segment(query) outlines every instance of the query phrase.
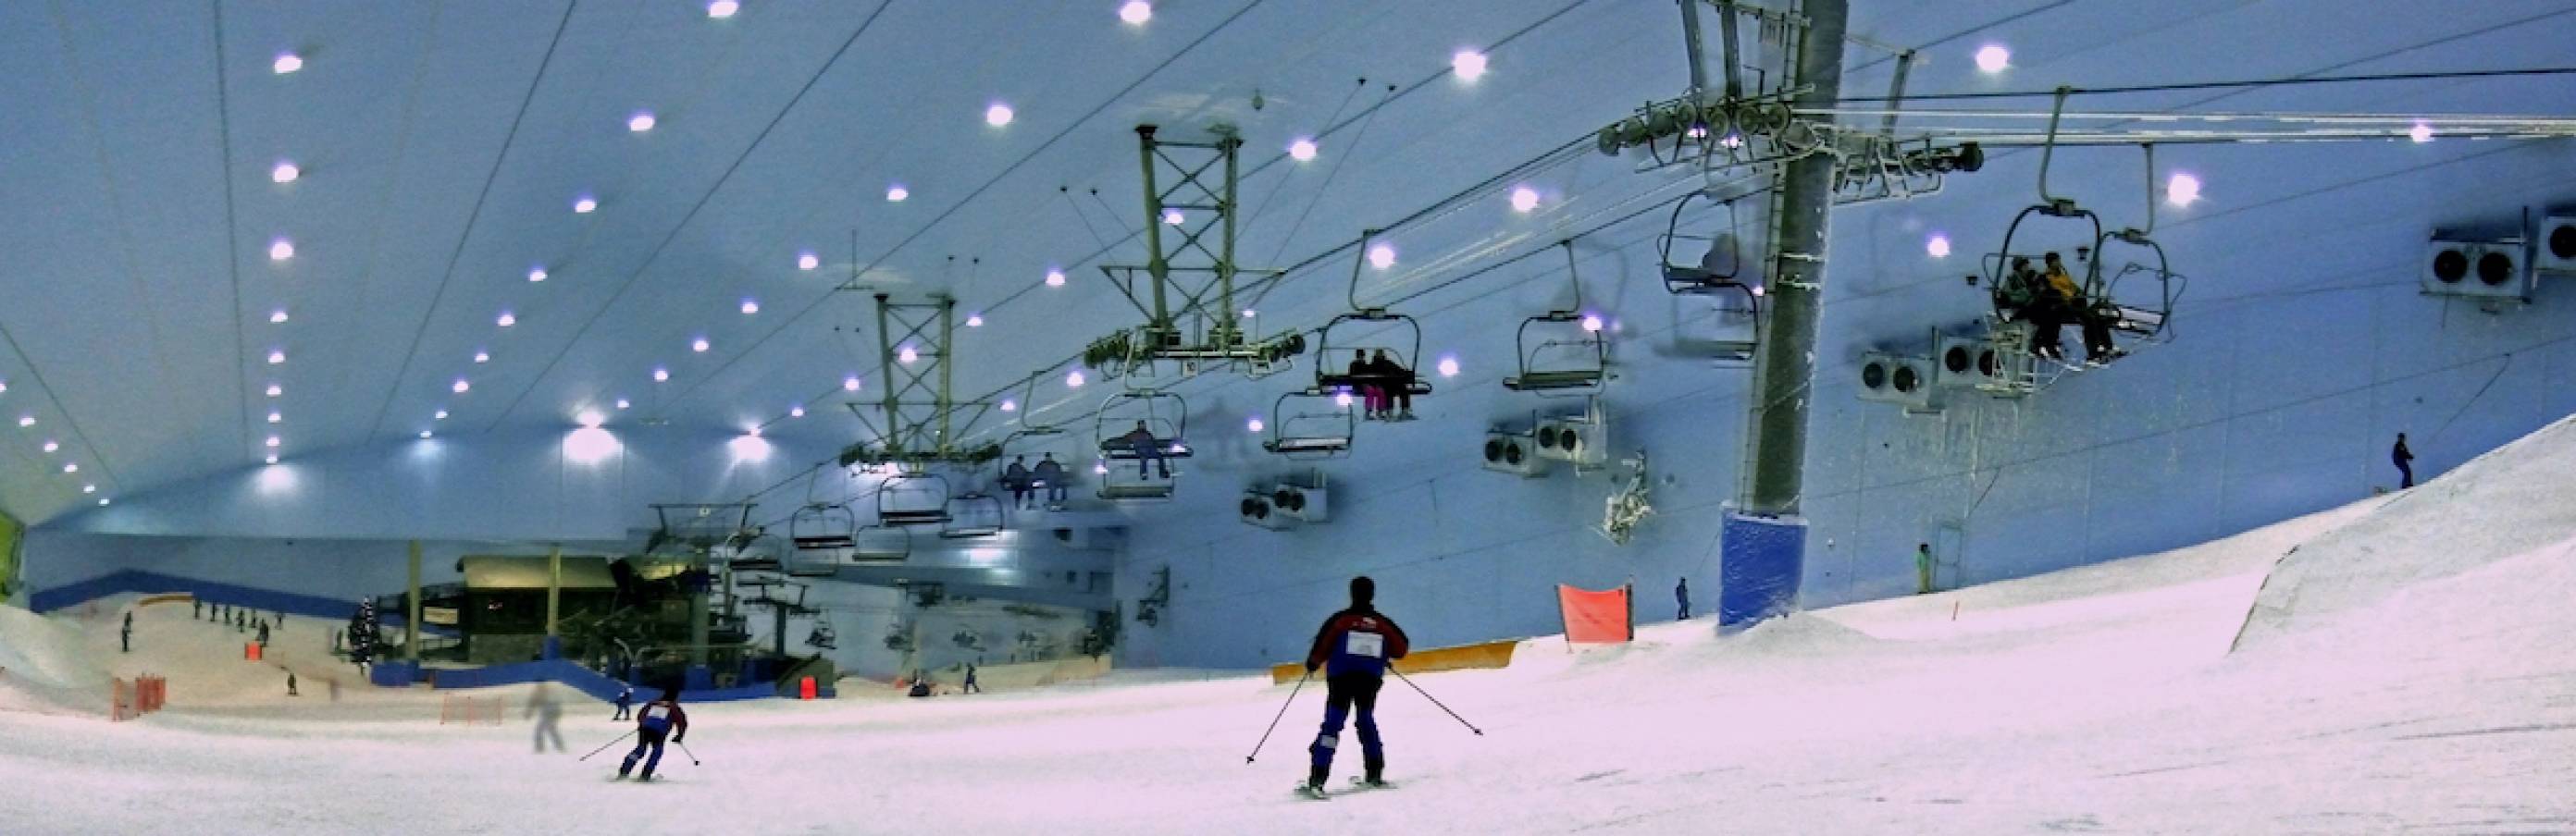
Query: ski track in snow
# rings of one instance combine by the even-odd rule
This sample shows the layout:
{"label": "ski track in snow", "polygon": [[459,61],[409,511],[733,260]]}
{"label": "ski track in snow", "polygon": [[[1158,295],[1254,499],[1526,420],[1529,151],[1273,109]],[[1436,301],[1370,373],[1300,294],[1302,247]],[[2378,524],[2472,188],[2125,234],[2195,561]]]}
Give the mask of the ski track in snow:
{"label": "ski track in snow", "polygon": [[[1147,670],[1056,689],[913,701],[868,691],[836,701],[693,704],[691,744],[704,766],[670,748],[658,785],[606,781],[626,747],[575,759],[628,729],[606,706],[559,687],[566,752],[531,753],[530,687],[441,692],[365,688],[322,653],[326,622],[291,617],[263,663],[242,660],[243,635],[189,618],[184,604],[140,608],[133,655],[116,652],[116,623],[131,597],[42,618],[0,608],[0,834],[213,833],[988,833],[1255,834],[1323,833],[2261,833],[2576,833],[2576,574],[2576,426],[2563,421],[2425,486],[2173,552],[1950,592],[1810,612],[1721,638],[1707,620],[1642,627],[1633,645],[1571,653],[1555,638],[1527,641],[1512,669],[1417,675],[1415,681],[1488,732],[1477,738],[1400,682],[1388,682],[1379,707],[1396,790],[1349,792],[1356,751],[1337,762],[1335,804],[1315,804],[1279,790],[1299,778],[1322,701],[1302,694],[1252,766],[1242,758],[1289,690],[1258,677]],[[170,677],[170,708],[134,723],[105,722],[103,678],[144,670]],[[465,727],[436,723],[443,692],[504,698],[504,725]],[[284,697],[282,663],[300,672],[303,697]]]}

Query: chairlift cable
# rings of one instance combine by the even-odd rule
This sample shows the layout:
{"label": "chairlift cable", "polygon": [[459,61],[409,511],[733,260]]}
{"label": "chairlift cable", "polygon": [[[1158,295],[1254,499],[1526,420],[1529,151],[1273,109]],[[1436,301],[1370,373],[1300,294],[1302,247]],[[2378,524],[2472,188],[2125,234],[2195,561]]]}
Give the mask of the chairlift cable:
{"label": "chairlift cable", "polygon": [[[2139,93],[2357,83],[2576,75],[2576,67],[2534,67],[2513,69],[2384,73],[2331,76],[2292,76],[2250,80],[2195,82],[2065,89],[2073,96],[2119,95]],[[1944,101],[2049,97],[2060,95],[2056,90],[2043,91],[1984,91],[1938,94],[1910,94],[1907,98],[1913,101]],[[1834,103],[1884,102],[1882,96],[1837,98]]]}

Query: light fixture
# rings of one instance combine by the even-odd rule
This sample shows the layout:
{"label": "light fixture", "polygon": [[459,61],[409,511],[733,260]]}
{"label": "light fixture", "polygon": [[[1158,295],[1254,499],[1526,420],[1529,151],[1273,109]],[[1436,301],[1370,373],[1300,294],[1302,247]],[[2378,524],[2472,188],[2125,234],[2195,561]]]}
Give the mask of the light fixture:
{"label": "light fixture", "polygon": [[993,127],[1002,127],[1008,125],[1014,118],[1015,114],[1012,108],[1004,103],[997,102],[989,105],[983,116],[987,124]]}
{"label": "light fixture", "polygon": [[912,347],[908,345],[899,348],[897,358],[900,363],[909,364],[915,362],[918,358],[918,352]]}
{"label": "light fixture", "polygon": [[711,346],[710,342],[704,337],[694,338],[691,344],[691,348],[693,352],[702,353],[708,351]]}
{"label": "light fixture", "polygon": [[1974,60],[1980,71],[1988,73],[1998,73],[2009,67],[2011,54],[2006,47],[1996,44],[1988,44],[1974,52]]}
{"label": "light fixture", "polygon": [[548,271],[541,266],[537,267],[532,267],[527,274],[527,280],[532,283],[541,282],[545,281],[549,276]]}
{"label": "light fixture", "polygon": [[272,383],[267,386],[265,392],[266,396],[272,398],[280,397],[282,394],[282,387],[278,384]]}
{"label": "light fixture", "polygon": [[886,200],[890,202],[902,202],[909,198],[909,192],[907,188],[900,184],[889,185],[886,194]]}
{"label": "light fixture", "polygon": [[1096,459],[1092,469],[1095,475],[1105,475],[1108,471],[1105,461]]}
{"label": "light fixture", "polygon": [[756,300],[747,298],[742,300],[739,306],[740,312],[746,315],[752,315],[756,314],[760,311],[760,307]]}
{"label": "light fixture", "polygon": [[295,249],[291,241],[282,237],[273,240],[268,251],[270,258],[274,261],[280,261],[291,259],[295,253]]}
{"label": "light fixture", "polygon": [[804,409],[801,405],[791,406],[789,413],[790,418],[802,418],[806,414]]}
{"label": "light fixture", "polygon": [[85,494],[94,494],[97,489],[95,484],[84,484],[82,491]]}
{"label": "light fixture", "polygon": [[620,398],[615,403],[615,407],[620,410],[630,409],[631,403],[628,399]]}
{"label": "light fixture", "polygon": [[1474,82],[1485,73],[1487,68],[1487,57],[1480,52],[1473,50],[1461,50],[1452,55],[1452,69],[1462,81]]}
{"label": "light fixture", "polygon": [[1151,19],[1153,12],[1152,4],[1146,0],[1129,0],[1120,7],[1118,14],[1121,20],[1132,26],[1140,26],[1146,23]]}
{"label": "light fixture", "polygon": [[2417,121],[2408,131],[2409,138],[2416,143],[2428,143],[2433,140],[2435,131],[2427,122]]}
{"label": "light fixture", "polygon": [[667,382],[670,375],[666,368],[657,367],[652,372],[652,377],[655,382]]}
{"label": "light fixture", "polygon": [[859,391],[861,387],[861,380],[858,376],[852,375],[845,378],[842,383],[842,387],[845,391],[854,392]]}
{"label": "light fixture", "polygon": [[0,393],[4,393],[8,391],[8,388],[5,381],[0,381]]}
{"label": "light fixture", "polygon": [[595,410],[584,409],[575,416],[576,423],[582,427],[595,428],[604,425],[606,416]]}
{"label": "light fixture", "polygon": [[451,384],[451,391],[458,394],[463,394],[469,392],[471,387],[469,380],[460,377]]}
{"label": "light fixture", "polygon": [[1071,388],[1077,388],[1083,385],[1085,381],[1084,375],[1079,369],[1068,372],[1065,381],[1066,385]]}
{"label": "light fixture", "polygon": [[273,182],[279,184],[291,183],[300,177],[300,168],[291,161],[281,160],[272,168],[271,177]]}
{"label": "light fixture", "polygon": [[1257,310],[1251,308],[1247,308],[1240,311],[1240,317],[1248,319],[1257,318]]}
{"label": "light fixture", "polygon": [[111,504],[110,499],[102,497],[97,502],[97,506],[105,507]]}
{"label": "light fixture", "polygon": [[1018,408],[1016,401],[1012,399],[1005,399],[999,404],[998,409],[1003,412],[1016,412]]}
{"label": "light fixture", "polygon": [[277,411],[271,411],[267,416],[267,423],[274,424],[282,423],[282,413]]}
{"label": "light fixture", "polygon": [[651,130],[657,123],[655,116],[649,111],[639,111],[631,116],[627,123],[631,132],[645,132]]}
{"label": "light fixture", "polygon": [[1337,392],[1334,398],[1335,406],[1346,408],[1352,404],[1353,399],[1347,390]]}
{"label": "light fixture", "polygon": [[419,432],[418,437],[425,440],[433,438],[434,433],[430,430],[423,430]]}
{"label": "light fixture", "polygon": [[2202,185],[2200,180],[2193,174],[2177,172],[2169,178],[2166,190],[2168,203],[2178,207],[2188,206],[2199,199]]}
{"label": "light fixture", "polygon": [[819,265],[819,259],[817,255],[809,250],[799,254],[796,262],[799,269],[809,271],[816,269]]}
{"label": "light fixture", "polygon": [[42,448],[45,453],[53,453],[59,451],[59,442],[49,439],[44,443]]}
{"label": "light fixture", "polygon": [[299,71],[303,66],[303,59],[291,52],[285,52],[277,55],[273,62],[272,67],[274,73],[283,75]]}
{"label": "light fixture", "polygon": [[500,314],[496,319],[496,324],[500,327],[506,328],[514,326],[517,321],[513,313],[505,311]]}
{"label": "light fixture", "polygon": [[1381,270],[1391,268],[1396,263],[1396,251],[1391,245],[1380,243],[1371,246],[1367,254],[1368,262],[1374,267]]}
{"label": "light fixture", "polygon": [[1318,145],[1310,138],[1299,138],[1290,143],[1287,150],[1292,159],[1301,162],[1310,161],[1318,154]]}
{"label": "light fixture", "polygon": [[772,448],[769,442],[759,436],[755,431],[737,437],[728,442],[727,447],[736,461],[745,462],[763,462],[769,457]]}
{"label": "light fixture", "polygon": [[1459,373],[1460,365],[1456,357],[1443,357],[1438,362],[1436,368],[1438,373],[1444,377],[1454,377]]}
{"label": "light fixture", "polygon": [[77,473],[79,470],[78,464],[66,462],[62,467],[62,472],[68,474]]}
{"label": "light fixture", "polygon": [[970,313],[965,322],[966,327],[974,328],[983,326],[984,320],[979,313]]}
{"label": "light fixture", "polygon": [[281,446],[281,441],[280,437],[272,435],[265,438],[265,446],[271,448],[276,448]]}
{"label": "light fixture", "polygon": [[279,457],[275,454],[269,454],[264,457],[265,464],[271,465],[275,465],[279,463]]}
{"label": "light fixture", "polygon": [[739,11],[739,3],[735,0],[714,0],[707,5],[707,16],[712,19],[728,19]]}
{"label": "light fixture", "polygon": [[1596,333],[1602,330],[1603,322],[1600,316],[1596,314],[1585,314],[1580,321],[1581,329],[1591,333]]}
{"label": "light fixture", "polygon": [[37,422],[33,415],[22,415],[18,420],[18,426],[24,428],[32,426]]}
{"label": "light fixture", "polygon": [[1167,225],[1178,226],[1183,224],[1186,220],[1186,215],[1178,208],[1165,208],[1161,216],[1162,222]]}
{"label": "light fixture", "polygon": [[1050,269],[1045,276],[1045,284],[1050,287],[1062,287],[1066,282],[1066,275],[1059,269]]}
{"label": "light fixture", "polygon": [[1536,190],[1527,186],[1514,187],[1510,195],[1510,205],[1517,212],[1526,213],[1535,209],[1540,201],[1540,196]]}
{"label": "light fixture", "polygon": [[433,419],[442,421],[449,417],[450,414],[448,410],[442,408],[434,411],[433,415]]}
{"label": "light fixture", "polygon": [[573,211],[581,214],[592,213],[597,207],[599,202],[594,198],[586,195],[577,198],[573,205]]}
{"label": "light fixture", "polygon": [[490,359],[489,353],[484,351],[477,351],[473,358],[473,363],[480,364],[488,363]]}
{"label": "light fixture", "polygon": [[1253,416],[1248,419],[1246,424],[1248,432],[1259,433],[1264,431],[1265,425],[1262,419],[1258,416]]}
{"label": "light fixture", "polygon": [[1928,237],[1926,244],[1926,251],[1932,258],[1947,258],[1951,253],[1952,249],[1950,240],[1945,234],[1935,233]]}
{"label": "light fixture", "polygon": [[282,364],[286,359],[285,353],[281,350],[272,350],[267,356],[267,363],[273,365]]}
{"label": "light fixture", "polygon": [[[287,311],[280,309],[272,312],[267,320],[273,324],[281,324],[289,321],[289,315]],[[0,391],[5,391],[5,389],[0,389]]]}

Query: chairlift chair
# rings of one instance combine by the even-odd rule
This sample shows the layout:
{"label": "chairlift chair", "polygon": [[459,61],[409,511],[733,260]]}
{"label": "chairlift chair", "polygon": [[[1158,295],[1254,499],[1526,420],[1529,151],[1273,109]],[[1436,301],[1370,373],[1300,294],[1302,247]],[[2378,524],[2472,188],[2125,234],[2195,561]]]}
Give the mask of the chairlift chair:
{"label": "chairlift chair", "polygon": [[837,632],[827,617],[817,616],[805,643],[810,647],[827,650],[837,649]]}
{"label": "chairlift chair", "polygon": [[[1599,323],[1582,312],[1582,291],[1570,239],[1559,242],[1567,256],[1569,282],[1575,291],[1571,307],[1551,311],[1524,319],[1516,335],[1518,373],[1501,381],[1507,389],[1550,395],[1589,395],[1601,391],[1607,380],[1607,339],[1593,327]],[[1531,333],[1534,326],[1539,329],[1540,338],[1533,343]]]}
{"label": "chairlift chair", "polygon": [[[1371,239],[1381,230],[1371,229],[1363,233],[1346,295],[1351,311],[1337,315],[1317,331],[1316,378],[1315,389],[1328,392],[1358,393],[1371,386],[1379,387],[1389,396],[1427,396],[1434,388],[1420,373],[1422,328],[1415,318],[1378,306],[1366,306],[1359,302],[1357,290]],[[1349,365],[1336,354],[1336,333],[1345,338],[1338,342],[1340,349],[1360,352],[1361,356],[1373,361],[1375,354],[1383,351],[1402,372],[1395,381],[1379,374],[1349,374]],[[1364,327],[1380,333],[1401,328],[1402,338],[1361,341],[1351,338],[1352,331]]]}
{"label": "chairlift chair", "polygon": [[1134,461],[1143,455],[1137,444],[1125,437],[1141,422],[1163,458],[1189,458],[1192,452],[1186,441],[1187,404],[1179,394],[1147,389],[1115,393],[1107,398],[1096,414],[1095,432],[1100,455],[1110,461]]}
{"label": "chairlift chair", "polygon": [[[2125,229],[2097,238],[2087,286],[2101,312],[2111,317],[2109,325],[2113,331],[2132,335],[2142,340],[2153,341],[2162,336],[2184,279],[2172,272],[2164,249],[2144,232],[2136,229]],[[2105,247],[2114,242],[2141,248],[2152,254],[2152,263],[2131,260],[2106,279],[2101,275],[2106,258]]]}
{"label": "chairlift chair", "polygon": [[[1667,291],[1676,294],[1710,293],[1744,289],[1744,284],[1739,280],[1743,267],[1740,228],[1738,224],[1734,199],[1719,201],[1704,189],[1686,195],[1677,203],[1668,221],[1667,230],[1658,237],[1661,273]],[[1682,232],[1680,228],[1684,216],[1695,198],[1720,202],[1727,208],[1729,224],[1726,234],[1695,235]],[[1698,244],[1705,243],[1708,247],[1696,262],[1677,262],[1674,257],[1675,244]]]}
{"label": "chairlift chair", "polygon": [[1006,512],[1004,502],[995,495],[979,491],[971,491],[952,498],[948,505],[949,521],[943,525],[940,536],[947,539],[968,539],[995,536],[1006,527]]}
{"label": "chairlift chair", "polygon": [[794,513],[790,519],[790,542],[798,552],[849,548],[852,544],[853,531],[856,527],[855,517],[846,506],[824,503],[812,503]]}
{"label": "chairlift chair", "polygon": [[951,494],[945,477],[923,470],[907,469],[889,477],[880,485],[876,497],[879,524],[893,526],[941,525],[949,521],[947,506]]}
{"label": "chairlift chair", "polygon": [[881,524],[858,527],[853,534],[854,545],[849,551],[849,560],[854,563],[901,563],[909,558],[911,534],[906,528]]}
{"label": "chairlift chair", "polygon": [[1350,393],[1317,388],[1285,393],[1275,402],[1269,438],[1261,444],[1266,451],[1292,459],[1324,459],[1345,456],[1350,451],[1357,424]]}

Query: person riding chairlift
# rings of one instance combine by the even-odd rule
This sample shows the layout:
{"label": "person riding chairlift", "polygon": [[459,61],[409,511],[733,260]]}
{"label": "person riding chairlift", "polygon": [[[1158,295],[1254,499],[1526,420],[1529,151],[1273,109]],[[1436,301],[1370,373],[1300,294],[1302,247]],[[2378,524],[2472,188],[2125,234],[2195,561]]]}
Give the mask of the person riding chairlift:
{"label": "person riding chairlift", "polygon": [[1410,406],[1411,395],[1409,388],[1413,379],[1413,373],[1392,359],[1386,350],[1379,348],[1367,366],[1379,383],[1379,417],[1384,420],[1402,421],[1414,419]]}

